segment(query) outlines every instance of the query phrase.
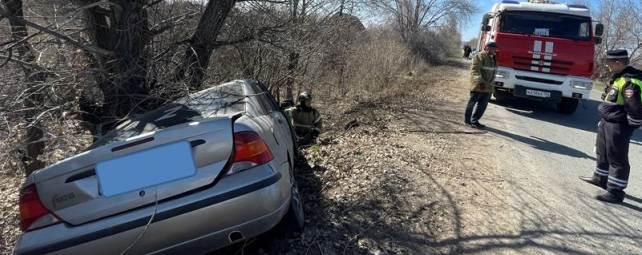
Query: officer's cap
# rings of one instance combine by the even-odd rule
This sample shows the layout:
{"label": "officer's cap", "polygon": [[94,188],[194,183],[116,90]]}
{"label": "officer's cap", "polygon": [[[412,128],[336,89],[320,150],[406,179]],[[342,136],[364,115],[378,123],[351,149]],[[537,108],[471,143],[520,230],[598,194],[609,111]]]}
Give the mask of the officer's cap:
{"label": "officer's cap", "polygon": [[624,49],[619,49],[615,50],[610,50],[606,52],[606,58],[609,59],[626,59],[630,56],[628,56],[628,51]]}

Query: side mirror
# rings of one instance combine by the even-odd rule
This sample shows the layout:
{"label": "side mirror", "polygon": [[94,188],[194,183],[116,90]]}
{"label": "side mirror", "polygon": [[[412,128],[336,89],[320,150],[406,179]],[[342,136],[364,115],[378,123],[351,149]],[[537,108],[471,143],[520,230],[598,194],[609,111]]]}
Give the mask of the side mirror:
{"label": "side mirror", "polygon": [[598,23],[597,25],[596,23],[595,32],[595,36],[597,37],[601,37],[603,35],[604,31],[604,25],[600,23]]}
{"label": "side mirror", "polygon": [[601,44],[603,40],[601,37],[594,37],[594,43],[597,45]]}
{"label": "side mirror", "polygon": [[483,16],[481,30],[482,31],[486,32],[491,30],[491,28],[492,27],[488,26],[489,22],[492,17],[493,16],[489,13],[487,13]]}

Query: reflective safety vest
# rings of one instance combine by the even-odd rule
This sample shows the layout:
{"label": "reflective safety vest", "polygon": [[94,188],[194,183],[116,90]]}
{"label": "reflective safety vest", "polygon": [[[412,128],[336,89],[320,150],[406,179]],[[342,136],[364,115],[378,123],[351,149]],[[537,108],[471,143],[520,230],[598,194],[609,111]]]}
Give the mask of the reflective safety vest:
{"label": "reflective safety vest", "polygon": [[[624,94],[625,87],[627,83],[627,80],[630,80],[632,84],[638,86],[642,91],[642,80],[636,78],[630,77],[620,77],[614,81],[611,90],[607,96],[608,97],[604,100],[623,105],[627,102]],[[642,94],[641,99],[642,101]]]}
{"label": "reflective safety vest", "polygon": [[[626,87],[629,82],[635,86],[642,90],[642,79],[636,76],[634,77],[627,76],[626,74],[620,77],[619,77],[612,82],[611,88],[605,98],[605,101],[619,105],[626,105],[627,109],[627,115],[628,123],[633,126],[642,126],[642,106],[640,103],[628,104],[629,99],[626,96]],[[642,92],[640,98],[638,102],[642,102]]]}

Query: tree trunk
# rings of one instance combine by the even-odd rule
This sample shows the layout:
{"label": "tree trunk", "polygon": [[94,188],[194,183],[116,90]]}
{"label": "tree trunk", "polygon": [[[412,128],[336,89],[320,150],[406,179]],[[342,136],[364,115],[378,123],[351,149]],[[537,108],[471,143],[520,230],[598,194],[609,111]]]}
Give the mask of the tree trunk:
{"label": "tree trunk", "polygon": [[[294,98],[293,91],[295,80],[296,70],[298,66],[300,55],[296,52],[297,50],[294,43],[292,43],[289,55],[287,70],[287,78],[285,82],[286,92],[285,99],[289,101],[294,102]],[[291,0],[291,10],[290,17],[291,21],[294,25],[292,30],[291,39],[295,42],[300,38],[299,27],[298,27],[302,20],[303,16],[305,12],[305,1],[301,7],[301,11],[299,11],[300,1],[298,0]]]}
{"label": "tree trunk", "polygon": [[286,81],[286,100],[290,100],[294,103],[293,89],[295,81],[296,69],[298,65],[299,55],[299,54],[295,52],[291,52],[289,56],[288,73],[288,75]]}
{"label": "tree trunk", "polygon": [[15,41],[24,41],[17,46],[16,49],[21,60],[30,65],[23,65],[22,67],[25,77],[25,81],[26,89],[24,94],[27,95],[23,105],[25,109],[23,117],[27,124],[26,136],[23,139],[25,147],[19,150],[20,157],[27,176],[34,171],[44,167],[44,162],[37,158],[43,153],[45,145],[43,128],[37,117],[44,103],[44,99],[42,86],[46,78],[46,74],[43,69],[36,65],[36,54],[30,43],[25,39],[28,35],[26,24],[21,21],[23,18],[23,4],[21,0],[2,0],[3,4],[8,8],[8,17],[11,29],[12,39]]}
{"label": "tree trunk", "polygon": [[205,78],[205,72],[209,65],[209,60],[214,50],[216,41],[228,15],[234,6],[237,0],[220,0],[216,1],[209,1],[196,29],[189,42],[189,47],[186,51],[183,63],[174,76],[177,81],[186,81],[191,90],[199,90]]}
{"label": "tree trunk", "polygon": [[110,124],[130,114],[143,112],[155,106],[152,100],[148,101],[151,90],[147,76],[149,57],[145,47],[150,38],[147,10],[144,7],[146,0],[112,0],[108,9],[100,7],[95,7],[85,11],[86,24],[90,39],[96,46],[114,53],[108,56],[102,56],[98,59],[93,59],[92,68],[101,68],[101,72],[96,75],[97,83],[103,94],[103,103],[101,107],[96,104],[97,99],[81,98],[79,104],[84,115],[82,119],[93,124],[98,128],[100,124],[106,124],[100,131],[92,130],[95,136],[108,131],[113,128]]}
{"label": "tree trunk", "polygon": [[[80,99],[81,109],[86,114],[84,120],[90,122],[98,127],[103,123],[102,134],[113,128],[110,124],[132,113],[139,113],[158,106],[161,102],[149,98],[154,81],[149,79],[147,74],[150,58],[145,48],[151,38],[149,27],[147,11],[144,7],[148,0],[110,0],[109,8],[97,7],[89,9],[85,12],[90,39],[100,48],[113,52],[112,56],[105,56],[101,59],[96,59],[93,68],[100,67],[104,69],[104,73],[97,75],[98,79],[97,83],[103,93],[104,103],[101,107],[97,107],[93,99]],[[200,89],[214,49],[216,40],[229,13],[235,5],[235,0],[209,1],[195,32],[189,41],[189,47],[186,51],[183,62],[174,74],[174,83],[186,82],[190,88],[196,90]]]}

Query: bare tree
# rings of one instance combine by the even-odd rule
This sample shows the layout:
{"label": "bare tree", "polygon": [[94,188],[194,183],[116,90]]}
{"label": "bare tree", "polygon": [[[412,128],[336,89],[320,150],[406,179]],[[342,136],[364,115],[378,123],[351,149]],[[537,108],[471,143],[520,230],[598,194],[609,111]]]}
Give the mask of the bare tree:
{"label": "bare tree", "polygon": [[[628,49],[631,55],[633,64],[640,64],[642,61],[642,55],[639,53],[642,46],[642,2],[631,0],[609,0],[607,1],[599,1],[597,5],[592,9],[597,10],[594,14],[594,19],[605,26],[605,31],[602,44],[597,47],[597,55],[598,63],[604,62],[605,52],[608,50],[623,48]],[[605,78],[607,71],[603,65],[598,64],[596,68],[598,77]]]}
{"label": "bare tree", "polygon": [[39,112],[38,107],[43,104],[44,99],[42,93],[43,88],[42,84],[46,78],[47,71],[36,63],[36,54],[32,46],[29,42],[29,36],[26,22],[23,18],[23,4],[21,0],[3,0],[3,6],[0,6],[0,13],[3,18],[8,18],[11,30],[11,41],[3,44],[10,44],[5,51],[9,54],[5,59],[10,60],[14,51],[17,53],[25,79],[26,89],[24,92],[23,106],[26,110],[23,114],[24,122],[28,123],[24,148],[18,150],[25,169],[27,169],[27,174],[36,169],[43,167],[44,163],[37,158],[43,152],[45,145],[43,140],[43,128],[38,117]]}
{"label": "bare tree", "polygon": [[[48,84],[48,76],[58,77],[56,73],[40,66],[30,42],[38,35],[45,34],[50,38],[55,38],[57,43],[79,49],[85,62],[84,68],[92,71],[89,80],[93,80],[101,92],[101,99],[82,96],[78,102],[82,120],[89,123],[94,135],[100,135],[113,127],[112,123],[130,114],[143,112],[158,105],[164,100],[154,100],[151,94],[154,89],[160,87],[171,87],[177,84],[185,84],[188,89],[196,90],[201,88],[215,48],[225,43],[217,40],[230,12],[239,1],[235,0],[209,1],[205,5],[193,33],[188,38],[173,42],[168,47],[157,52],[150,46],[156,37],[165,33],[186,17],[193,17],[192,12],[150,25],[150,9],[159,5],[166,5],[165,1],[147,0],[75,0],[76,8],[70,15],[83,14],[75,19],[83,24],[82,36],[75,31],[61,29],[54,26],[28,20],[23,15],[24,8],[22,0],[3,0],[0,9],[0,15],[10,21],[12,40],[3,44],[0,51],[9,54],[6,59],[17,63],[22,67],[27,88],[24,92],[24,110],[21,111],[28,126],[24,141],[25,149],[20,151],[27,174],[42,167],[42,162],[37,158],[44,150],[43,129],[39,122],[39,118],[46,109],[41,106],[47,104],[44,89]],[[171,81],[160,80],[149,73],[150,66],[158,57],[178,49],[184,49],[182,60],[177,64]],[[278,1],[269,1],[273,3],[285,3]],[[12,58],[14,51],[18,57]],[[29,30],[35,31],[31,36]]]}
{"label": "bare tree", "polygon": [[374,7],[391,16],[395,23],[398,31],[405,41],[409,41],[422,30],[426,30],[445,22],[448,17],[457,17],[463,20],[469,17],[475,9],[472,1],[468,0],[368,0],[369,5]]}

